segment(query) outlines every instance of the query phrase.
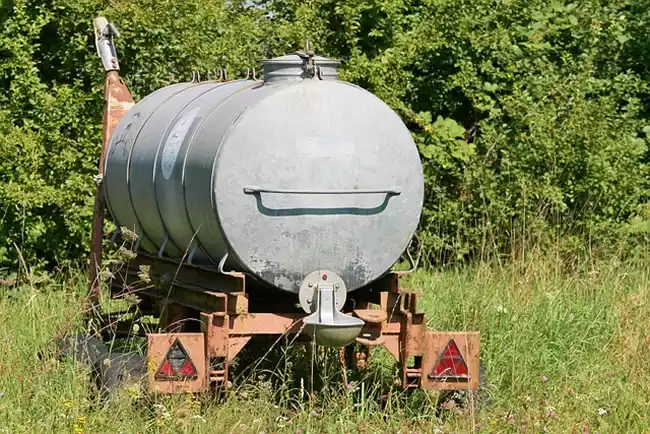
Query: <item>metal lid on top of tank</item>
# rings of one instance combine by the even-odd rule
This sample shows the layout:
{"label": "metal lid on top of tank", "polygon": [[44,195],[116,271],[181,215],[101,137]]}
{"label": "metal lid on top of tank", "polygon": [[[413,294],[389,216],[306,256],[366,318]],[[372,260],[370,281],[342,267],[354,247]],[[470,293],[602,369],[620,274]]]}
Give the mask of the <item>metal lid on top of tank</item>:
{"label": "metal lid on top of tank", "polygon": [[264,70],[264,83],[271,83],[284,80],[295,80],[317,78],[325,80],[337,80],[337,68],[340,64],[339,61],[316,55],[311,55],[311,60],[314,66],[314,70],[310,72],[309,67],[310,56],[302,51],[270,59],[263,60]]}

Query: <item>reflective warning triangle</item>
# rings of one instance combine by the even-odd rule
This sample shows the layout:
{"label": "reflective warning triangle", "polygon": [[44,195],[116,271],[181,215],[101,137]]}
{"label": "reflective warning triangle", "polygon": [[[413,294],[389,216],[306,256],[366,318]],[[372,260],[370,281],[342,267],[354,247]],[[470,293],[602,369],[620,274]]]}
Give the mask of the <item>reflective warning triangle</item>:
{"label": "reflective warning triangle", "polygon": [[155,375],[155,380],[181,380],[196,379],[198,376],[198,372],[189,355],[178,338],[177,338],[170,347]]}
{"label": "reflective warning triangle", "polygon": [[468,368],[455,341],[451,339],[441,354],[433,369],[429,375],[429,378],[433,380],[443,380],[447,381],[451,380],[456,381],[468,381],[469,377]]}
{"label": "reflective warning triangle", "polygon": [[174,371],[169,361],[164,359],[163,363],[158,371],[158,374],[161,375],[169,377],[173,377],[174,375]]}

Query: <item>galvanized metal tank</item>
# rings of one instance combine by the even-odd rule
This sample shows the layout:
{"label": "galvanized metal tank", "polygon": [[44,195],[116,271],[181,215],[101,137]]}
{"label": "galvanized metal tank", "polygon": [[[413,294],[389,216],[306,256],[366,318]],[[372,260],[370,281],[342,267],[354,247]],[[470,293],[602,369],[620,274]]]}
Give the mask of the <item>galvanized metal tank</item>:
{"label": "galvanized metal tank", "polygon": [[403,122],[384,102],[360,87],[338,80],[335,61],[316,56],[311,60],[295,54],[265,61],[263,82],[250,80],[175,84],[157,90],[136,104],[118,124],[108,149],[104,172],[105,197],[110,211],[117,224],[134,230],[141,237],[140,250],[173,258],[184,258],[200,264],[225,265],[226,269],[247,272],[280,289],[297,293],[305,277],[316,270],[331,270],[342,278],[348,292],[360,288],[385,274],[399,258],[411,240],[420,217],[423,199],[423,176],[417,148]]}

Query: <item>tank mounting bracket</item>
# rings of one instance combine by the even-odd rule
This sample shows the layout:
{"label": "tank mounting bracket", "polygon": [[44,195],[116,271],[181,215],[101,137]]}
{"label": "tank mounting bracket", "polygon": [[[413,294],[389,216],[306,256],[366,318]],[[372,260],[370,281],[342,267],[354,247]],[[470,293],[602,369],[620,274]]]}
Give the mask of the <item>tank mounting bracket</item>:
{"label": "tank mounting bracket", "polygon": [[315,306],[316,300],[315,293],[320,283],[332,283],[334,291],[334,304],[337,311],[342,309],[346,299],[346,286],[342,278],[332,271],[325,270],[311,272],[302,282],[299,292],[299,298],[302,309],[309,314],[315,312]]}

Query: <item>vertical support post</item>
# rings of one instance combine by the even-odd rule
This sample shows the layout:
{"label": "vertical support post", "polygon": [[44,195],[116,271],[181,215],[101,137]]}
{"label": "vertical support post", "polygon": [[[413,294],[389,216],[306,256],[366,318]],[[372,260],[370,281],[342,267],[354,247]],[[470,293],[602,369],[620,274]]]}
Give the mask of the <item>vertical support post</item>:
{"label": "vertical support post", "polygon": [[162,308],[159,323],[160,329],[166,333],[180,333],[184,331],[184,321],[190,316],[187,308],[179,304],[173,303],[165,303]]}
{"label": "vertical support post", "polygon": [[99,276],[101,265],[103,230],[103,224],[105,208],[103,189],[103,170],[108,144],[116,126],[124,115],[134,104],[132,96],[119,74],[119,66],[113,41],[113,36],[119,36],[118,30],[103,17],[98,17],[93,22],[95,33],[97,51],[105,70],[103,129],[98,174],[95,179],[96,189],[92,225],[92,237],[91,256],[89,266],[89,275],[90,285],[88,299],[90,311],[98,304],[101,287]]}
{"label": "vertical support post", "polygon": [[230,338],[229,334],[230,328],[230,316],[224,312],[218,313],[200,313],[202,331],[205,337],[205,349],[207,372],[208,383],[210,387],[218,388],[224,386],[227,390],[231,385],[228,379],[229,374],[230,352],[230,347],[237,338]]}

